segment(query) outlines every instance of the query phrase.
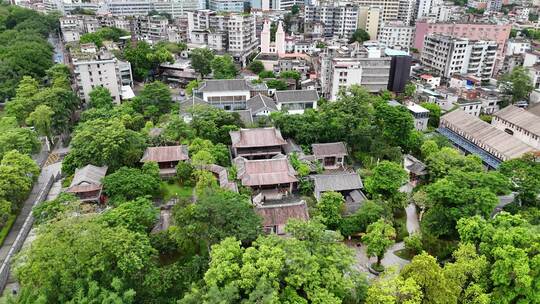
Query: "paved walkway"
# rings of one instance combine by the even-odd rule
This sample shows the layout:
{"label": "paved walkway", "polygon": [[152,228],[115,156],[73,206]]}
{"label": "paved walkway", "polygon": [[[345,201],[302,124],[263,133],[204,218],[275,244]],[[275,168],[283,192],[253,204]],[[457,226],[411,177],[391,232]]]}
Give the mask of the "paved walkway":
{"label": "paved walkway", "polygon": [[414,203],[410,203],[405,209],[407,215],[407,219],[406,224],[409,235],[415,234],[420,232],[419,218],[417,213],[416,206]]}

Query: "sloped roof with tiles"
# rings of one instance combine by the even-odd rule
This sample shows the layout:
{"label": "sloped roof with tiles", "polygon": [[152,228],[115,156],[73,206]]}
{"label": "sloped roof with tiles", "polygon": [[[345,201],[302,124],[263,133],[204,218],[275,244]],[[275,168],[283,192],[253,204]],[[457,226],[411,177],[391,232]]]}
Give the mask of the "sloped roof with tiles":
{"label": "sloped roof with tiles", "polygon": [[255,210],[262,217],[263,221],[263,226],[270,226],[285,225],[289,219],[293,219],[308,220],[309,218],[308,209],[306,203],[303,201],[297,203],[289,204],[269,205],[257,206]]}
{"label": "sloped roof with tiles", "polygon": [[234,160],[237,167],[237,176],[241,181],[243,186],[257,186],[283,184],[297,182],[296,173],[286,157],[258,160],[249,160],[239,157]]}
{"label": "sloped roof with tiles", "polygon": [[316,90],[289,90],[285,91],[276,91],[275,96],[277,103],[296,102],[302,102],[317,101],[319,98],[318,94]]}
{"label": "sloped roof with tiles", "polygon": [[441,126],[447,127],[454,132],[465,138],[486,151],[493,150],[504,156],[502,160],[517,158],[528,152],[536,151],[535,149],[516,138],[497,128],[473,115],[468,114],[459,109],[446,114],[441,117]]}
{"label": "sloped roof with tiles", "polygon": [[314,175],[313,177],[315,189],[315,192],[338,191],[344,191],[349,190],[362,189],[363,185],[362,181],[360,177],[357,173],[353,172],[352,173],[332,174],[324,174]]}
{"label": "sloped roof with tiles", "polygon": [[183,145],[176,146],[172,146],[152,147],[147,148],[140,162],[148,162],[152,161],[157,162],[166,162],[186,160],[189,159],[187,146]]}
{"label": "sloped roof with tiles", "polygon": [[348,154],[347,151],[345,144],[342,142],[336,142],[334,143],[333,143],[312,144],[312,149],[313,155],[317,157],[332,156],[344,156]]}
{"label": "sloped roof with tiles", "polygon": [[226,80],[224,79],[222,80],[205,80],[197,90],[197,91],[202,92],[215,92],[238,91],[249,91],[254,88],[250,85],[249,85],[247,81],[242,79],[230,79]]}
{"label": "sloped roof with tiles", "polygon": [[276,104],[274,100],[266,96],[259,94],[246,101],[248,102],[247,103],[247,107],[254,113],[256,113],[262,110],[266,109],[274,111],[278,111]]}
{"label": "sloped roof with tiles", "polygon": [[540,135],[540,117],[536,115],[521,108],[511,105],[493,114],[495,116],[499,118],[509,122],[519,127],[536,135]]}
{"label": "sloped roof with tiles", "polygon": [[285,145],[286,143],[282,136],[280,131],[272,127],[273,128],[264,128],[246,129],[242,129],[238,131],[231,131],[230,134],[233,147],[238,148],[257,147],[276,146]]}

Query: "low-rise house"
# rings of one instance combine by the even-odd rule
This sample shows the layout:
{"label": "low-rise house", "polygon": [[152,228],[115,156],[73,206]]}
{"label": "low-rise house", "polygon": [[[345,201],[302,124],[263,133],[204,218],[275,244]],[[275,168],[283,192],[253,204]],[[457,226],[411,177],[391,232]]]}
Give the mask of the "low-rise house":
{"label": "low-rise house", "polygon": [[458,109],[442,116],[437,131],[446,137],[456,146],[467,153],[475,154],[482,158],[483,162],[490,168],[498,168],[501,162],[520,157],[525,154],[536,151],[536,149],[517,138],[502,130],[482,120],[475,116],[468,114]]}
{"label": "low-rise house", "polygon": [[198,98],[211,105],[226,110],[242,110],[246,109],[248,100],[253,96],[260,93],[264,93],[267,89],[264,84],[258,85],[254,85],[247,81],[242,79],[232,79],[230,80],[207,80],[202,83],[199,88],[193,91],[193,97]]}
{"label": "low-rise house", "polygon": [[277,105],[273,99],[261,94],[258,94],[253,97],[247,101],[247,108],[250,112],[254,121],[262,117],[268,117],[272,113],[278,111]]}
{"label": "low-rise house", "polygon": [[413,115],[414,121],[415,129],[419,131],[423,131],[427,129],[430,113],[430,111],[419,105],[415,103],[414,103],[407,105],[407,108],[412,115]]}
{"label": "low-rise house", "polygon": [[421,179],[421,178],[427,174],[427,168],[425,164],[413,156],[409,154],[405,154],[404,157],[403,165],[405,170],[409,175],[409,179],[410,183],[414,186],[416,186]]}
{"label": "low-rise house", "polygon": [[106,166],[102,167],[92,165],[88,165],[84,167],[76,170],[72,181],[69,188],[65,191],[71,193],[72,193],[78,197],[80,201],[85,202],[102,202],[102,180],[105,176],[108,168]]}
{"label": "low-rise house", "polygon": [[287,91],[276,91],[275,96],[276,103],[278,110],[286,109],[289,113],[294,114],[299,114],[303,113],[307,109],[317,109],[317,102],[319,98],[318,94],[316,90],[289,90]]}
{"label": "low-rise house", "polygon": [[295,171],[287,158],[282,155],[272,159],[250,160],[238,156],[234,161],[237,169],[237,177],[243,186],[251,188],[255,194],[254,201],[261,202],[268,200],[279,200],[291,194],[298,181]]}
{"label": "low-rise house", "polygon": [[344,167],[345,158],[348,154],[346,146],[343,142],[336,142],[333,143],[312,144],[312,152],[315,159],[319,161],[322,165],[324,169],[336,169]]}
{"label": "low-rise house", "polygon": [[176,175],[176,167],[180,161],[186,161],[189,159],[188,148],[186,145],[179,145],[177,146],[172,146],[150,147],[146,149],[140,162],[146,163],[147,162],[155,162],[158,164],[160,171],[160,176],[163,178],[170,178]]}
{"label": "low-rise house", "polygon": [[482,106],[482,102],[478,100],[472,100],[460,99],[454,104],[456,105],[463,111],[468,114],[471,115],[478,117],[480,114]]}
{"label": "low-rise house", "polygon": [[283,138],[280,131],[277,129],[272,127],[269,128],[241,129],[237,131],[231,131],[230,133],[232,145],[232,151],[233,157],[244,157],[249,159],[270,158],[281,153],[283,148],[287,143]]}
{"label": "low-rise house", "polygon": [[289,219],[297,219],[306,221],[309,220],[308,208],[304,201],[288,204],[283,204],[261,205],[257,206],[255,210],[263,219],[262,223],[264,231],[267,233],[274,233],[280,235],[285,234],[285,226]]}
{"label": "low-rise house", "polygon": [[366,198],[362,191],[363,185],[361,178],[356,172],[341,172],[334,174],[321,174],[313,175],[312,178],[314,182],[314,196],[319,202],[323,193],[332,191],[341,193],[345,199],[346,204],[346,213],[349,214],[355,213]]}

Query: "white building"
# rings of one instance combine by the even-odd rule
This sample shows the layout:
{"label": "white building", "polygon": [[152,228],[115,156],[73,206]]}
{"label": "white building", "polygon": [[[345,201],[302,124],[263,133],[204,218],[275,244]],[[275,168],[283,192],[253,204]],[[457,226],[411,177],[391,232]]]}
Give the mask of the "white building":
{"label": "white building", "polygon": [[349,4],[345,5],[340,5],[337,3],[332,3],[319,6],[311,5],[305,6],[305,26],[312,26],[315,24],[323,24],[323,35],[326,37],[330,37],[349,38],[359,26],[358,24],[359,14],[359,10],[358,6]]}
{"label": "white building", "polygon": [[319,97],[316,90],[290,90],[286,91],[276,91],[275,96],[275,100],[278,110],[287,110],[291,114],[302,114],[307,109],[316,109]]}
{"label": "white building", "polygon": [[495,63],[497,48],[496,42],[492,41],[477,41],[464,38],[456,38],[448,36],[435,34],[425,36],[423,51],[421,57],[422,64],[429,68],[439,72],[440,75],[446,78],[450,78],[454,74],[468,74],[473,75],[482,79],[488,79],[492,76]]}
{"label": "white building", "polygon": [[188,12],[188,38],[190,43],[202,47],[208,47],[220,53],[228,53],[238,62],[245,64],[247,57],[257,49],[259,42],[256,36],[256,31],[255,16],[236,13],[220,14],[214,11],[208,10],[201,10],[193,12]]}
{"label": "white building", "polygon": [[415,27],[404,24],[403,22],[396,21],[394,22],[389,22],[385,23],[380,27],[378,37],[377,35],[377,40],[381,43],[391,48],[400,48],[407,49],[411,47],[414,37]]}
{"label": "white building", "polygon": [[492,125],[498,129],[503,131],[517,138],[526,144],[536,149],[540,149],[540,117],[530,112],[515,106],[511,105],[493,114]]}
{"label": "white building", "polygon": [[529,40],[519,39],[509,39],[507,43],[506,52],[505,51],[505,56],[510,56],[524,54],[531,49],[531,44]]}
{"label": "white building", "polygon": [[321,82],[323,93],[331,100],[336,100],[340,92],[352,85],[359,85],[365,88],[370,92],[376,92],[387,89],[389,78],[391,62],[391,57],[381,57],[381,51],[377,52],[370,52],[368,49],[366,52],[354,54],[346,57],[337,57],[330,55],[323,55],[321,63]]}
{"label": "white building", "polygon": [[82,44],[78,50],[71,49],[72,62],[75,76],[75,81],[80,98],[88,102],[89,100],[89,93],[95,88],[100,86],[108,89],[117,104],[122,100],[122,90],[124,86],[131,87],[133,81],[132,80],[131,66],[129,62],[122,62],[115,58],[113,54],[105,50],[97,50],[94,44]]}
{"label": "white building", "polygon": [[209,9],[214,11],[223,12],[243,12],[244,10],[244,1],[242,0],[209,0]]}
{"label": "white building", "polygon": [[419,105],[415,103],[413,103],[406,106],[410,113],[413,115],[414,119],[414,125],[416,130],[420,131],[424,131],[427,130],[430,111]]}
{"label": "white building", "polygon": [[468,100],[460,99],[454,104],[456,105],[463,111],[468,114],[471,115],[478,117],[480,115],[482,107],[482,102],[478,100]]}
{"label": "white building", "polygon": [[405,24],[408,25],[412,25],[416,19],[416,0],[400,0],[399,3],[399,7],[397,20],[401,21]]}

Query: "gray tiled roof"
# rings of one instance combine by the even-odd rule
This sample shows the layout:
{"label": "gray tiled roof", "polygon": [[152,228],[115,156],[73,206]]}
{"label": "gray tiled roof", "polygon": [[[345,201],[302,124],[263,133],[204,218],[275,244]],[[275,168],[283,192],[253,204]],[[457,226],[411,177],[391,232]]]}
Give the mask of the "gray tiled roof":
{"label": "gray tiled roof", "polygon": [[84,184],[101,185],[101,180],[106,174],[107,170],[107,166],[101,167],[96,166],[92,165],[88,165],[84,167],[76,170],[72,181],[70,187],[76,186]]}
{"label": "gray tiled roof", "polygon": [[458,109],[446,114],[441,117],[441,127],[445,127],[458,134],[462,137],[472,142],[477,146],[493,155],[494,151],[502,155],[502,160],[510,159],[520,157],[526,153],[535,151],[535,149],[518,139],[482,120],[475,116],[468,114]]}
{"label": "gray tiled roof", "polygon": [[208,80],[204,81],[202,85],[198,89],[197,91],[202,92],[211,92],[234,91],[249,91],[254,88],[245,80],[241,79],[229,79],[227,80]]}
{"label": "gray tiled roof", "polygon": [[536,115],[521,108],[517,107],[513,105],[509,105],[501,110],[493,114],[493,115],[509,122],[515,125],[536,135],[540,135],[540,118]]}
{"label": "gray tiled roof", "polygon": [[276,104],[274,100],[266,96],[259,94],[246,101],[248,102],[247,103],[247,107],[250,109],[252,113],[256,113],[262,110],[267,109],[271,111],[276,111],[278,110]]}
{"label": "gray tiled roof", "polygon": [[336,142],[332,143],[326,143],[312,144],[312,149],[313,155],[317,157],[334,156],[344,156],[348,155],[346,147],[344,143],[342,142]]}
{"label": "gray tiled roof", "polygon": [[277,103],[298,102],[302,102],[317,101],[319,98],[318,94],[316,90],[290,90],[286,91],[276,91],[275,96]]}
{"label": "gray tiled roof", "polygon": [[342,191],[349,190],[362,189],[363,185],[362,181],[359,175],[353,172],[353,173],[336,174],[320,175],[313,175],[314,182],[315,188],[315,192],[336,191]]}

